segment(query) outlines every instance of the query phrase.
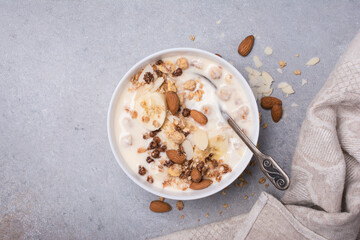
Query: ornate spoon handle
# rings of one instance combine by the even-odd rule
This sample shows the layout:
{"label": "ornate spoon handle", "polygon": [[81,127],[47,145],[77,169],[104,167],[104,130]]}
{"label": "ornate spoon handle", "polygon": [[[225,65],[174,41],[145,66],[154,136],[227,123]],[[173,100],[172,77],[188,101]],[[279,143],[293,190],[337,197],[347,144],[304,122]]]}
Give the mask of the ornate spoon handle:
{"label": "ornate spoon handle", "polygon": [[282,190],[286,190],[290,183],[289,177],[287,175],[281,168],[273,158],[262,153],[242,131],[240,128],[230,116],[220,108],[220,110],[223,116],[227,121],[232,128],[254,154],[259,162],[260,168],[266,176],[273,184],[277,189]]}

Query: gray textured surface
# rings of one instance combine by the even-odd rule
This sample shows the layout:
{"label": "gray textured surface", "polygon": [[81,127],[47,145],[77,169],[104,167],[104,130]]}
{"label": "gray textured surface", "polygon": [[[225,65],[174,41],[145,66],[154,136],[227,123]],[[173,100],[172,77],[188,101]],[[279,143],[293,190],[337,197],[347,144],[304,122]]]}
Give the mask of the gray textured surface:
{"label": "gray textured surface", "polygon": [[[220,220],[249,211],[257,197],[264,187],[256,182],[261,175],[257,167],[251,168],[253,176],[245,176],[250,185],[242,189],[231,186],[225,196],[220,193],[205,199],[185,202],[185,208],[181,212],[176,209],[166,214],[153,214],[148,209],[149,202],[157,197],[146,192],[129,180],[118,166],[109,147],[106,130],[106,113],[112,92],[123,74],[140,59],[158,50],[173,47],[194,47],[219,53],[244,73],[245,66],[252,65],[252,56],[258,55],[265,65],[262,69],[272,74],[276,82],[289,81],[297,93],[285,99],[280,91],[276,90],[273,95],[283,97],[286,116],[279,124],[271,124],[269,112],[263,112],[263,120],[269,123],[269,127],[261,131],[259,144],[261,149],[274,157],[289,172],[292,157],[301,123],[305,116],[306,107],[321,87],[340,56],[360,26],[359,17],[360,1],[303,1],[299,3],[260,1],[254,2],[216,1],[165,1],[142,3],[138,1],[104,1],[100,3],[95,1],[0,1],[0,152],[0,239],[11,237],[33,239],[143,239]],[[236,51],[240,40],[249,33],[257,36],[255,47],[249,57],[241,58]],[[316,67],[306,68],[303,64],[312,56],[319,56],[322,60]],[[282,75],[276,72],[277,62],[281,58],[289,63]],[[275,50],[271,57],[262,54],[267,44]],[[278,197],[282,194],[270,186],[267,191]],[[308,78],[309,84],[301,87],[301,78]],[[293,74],[294,69],[303,70],[300,77]],[[224,210],[222,203],[227,203],[231,210]],[[193,34],[197,39],[193,42],[188,39]],[[299,104],[297,108],[289,107],[293,102]],[[243,199],[244,194],[251,196],[247,200]],[[177,201],[167,201],[174,206]],[[301,58],[294,58],[298,52]],[[215,24],[221,18],[221,24]]]}

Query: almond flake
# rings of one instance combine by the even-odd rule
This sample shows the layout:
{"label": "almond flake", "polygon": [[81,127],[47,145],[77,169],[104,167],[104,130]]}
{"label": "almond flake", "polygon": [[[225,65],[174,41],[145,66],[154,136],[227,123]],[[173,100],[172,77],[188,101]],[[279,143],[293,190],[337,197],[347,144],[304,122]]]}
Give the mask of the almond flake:
{"label": "almond flake", "polygon": [[295,103],[293,103],[292,102],[291,107],[297,107],[299,105]]}
{"label": "almond flake", "polygon": [[302,79],[302,85],[303,87],[306,83],[307,85],[307,80],[306,79]]}
{"label": "almond flake", "polygon": [[258,56],[254,56],[253,59],[254,63],[257,68],[260,68],[263,64],[260,60]]}
{"label": "almond flake", "polygon": [[216,20],[216,24],[220,24],[222,21],[220,18],[217,22]]}
{"label": "almond flake", "polygon": [[297,57],[299,57],[299,54],[294,55]]}
{"label": "almond flake", "polygon": [[277,70],[281,75],[283,72],[281,68],[278,68]]}
{"label": "almond flake", "polygon": [[245,66],[245,70],[250,74],[254,76],[260,76],[261,74],[262,73],[257,70],[247,66],[246,68]]}
{"label": "almond flake", "polygon": [[264,51],[265,54],[269,56],[270,55],[273,53],[273,49],[268,46],[267,46]]}
{"label": "almond flake", "polygon": [[308,66],[312,66],[317,64],[320,60],[318,57],[314,57],[312,58],[304,65]]}
{"label": "almond flake", "polygon": [[264,71],[262,73],[262,78],[264,79],[265,85],[267,85],[271,86],[272,82],[274,81],[270,74]]}
{"label": "almond flake", "polygon": [[286,82],[282,82],[278,84],[278,88],[280,88],[286,95],[287,93],[287,97],[289,94],[293,94],[294,92],[294,91],[291,85]]}

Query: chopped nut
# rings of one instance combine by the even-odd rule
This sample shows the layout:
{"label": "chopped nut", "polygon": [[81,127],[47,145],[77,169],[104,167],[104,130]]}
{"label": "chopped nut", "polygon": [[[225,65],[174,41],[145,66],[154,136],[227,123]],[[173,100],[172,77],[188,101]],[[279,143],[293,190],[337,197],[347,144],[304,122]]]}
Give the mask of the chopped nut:
{"label": "chopped nut", "polygon": [[194,41],[195,40],[195,36],[194,35],[190,35],[190,40]]}
{"label": "chopped nut", "polygon": [[146,169],[140,165],[139,164],[139,168],[138,173],[141,175],[145,175],[146,173]]}
{"label": "chopped nut", "polygon": [[200,219],[196,220],[199,222],[200,222]]}
{"label": "chopped nut", "polygon": [[251,196],[254,196],[255,194],[256,193],[251,193]]}
{"label": "chopped nut", "polygon": [[249,197],[246,195],[244,195],[244,199],[247,199]]}
{"label": "chopped nut", "polygon": [[146,123],[150,121],[150,118],[147,116],[142,116],[142,120],[145,124]]}
{"label": "chopped nut", "polygon": [[149,84],[154,81],[154,77],[152,73],[148,72],[147,71],[144,75],[144,79],[147,84]]}
{"label": "chopped nut", "polygon": [[137,153],[142,153],[146,152],[146,149],[141,147],[142,148],[138,148]]}
{"label": "chopped nut", "polygon": [[147,182],[151,183],[151,185],[154,181],[153,177],[152,176],[148,176],[147,178]]}
{"label": "chopped nut", "polygon": [[280,68],[284,68],[287,64],[285,61],[281,61],[281,59],[279,62]]}
{"label": "chopped nut", "polygon": [[209,216],[208,212],[205,216],[207,218]]}
{"label": "chopped nut", "polygon": [[183,75],[182,74],[182,69],[181,68],[178,68],[171,74],[175,77]]}
{"label": "chopped nut", "polygon": [[188,60],[184,57],[182,57],[178,59],[177,58],[176,65],[183,70],[185,70],[189,67]]}
{"label": "chopped nut", "polygon": [[186,108],[184,108],[182,112],[182,114],[184,117],[188,117],[190,114],[190,109]]}
{"label": "chopped nut", "polygon": [[159,197],[160,202],[161,201],[164,201],[166,199],[163,197]]}
{"label": "chopped nut", "polygon": [[268,124],[269,123],[264,123],[262,127],[263,129],[267,128]]}
{"label": "chopped nut", "polygon": [[294,73],[296,75],[300,75],[301,74],[300,70],[295,70]]}
{"label": "chopped nut", "polygon": [[249,169],[245,169],[244,172],[251,176],[252,176],[252,174],[250,170]]}
{"label": "chopped nut", "polygon": [[265,183],[266,179],[263,177],[261,177],[258,182],[261,184]]}
{"label": "chopped nut", "polygon": [[223,204],[223,207],[227,209],[229,209],[229,208],[228,204]]}
{"label": "chopped nut", "polygon": [[138,114],[136,111],[132,111],[131,114],[131,118],[133,119],[137,118]]}
{"label": "chopped nut", "polygon": [[149,155],[146,159],[146,162],[149,163],[154,162],[154,158],[153,160]]}
{"label": "chopped nut", "polygon": [[297,57],[299,57],[299,54],[294,55]]}
{"label": "chopped nut", "polygon": [[176,206],[178,210],[182,210],[184,207],[184,203],[181,201],[177,201],[177,202]]}
{"label": "chopped nut", "polygon": [[194,91],[196,87],[196,81],[194,80],[190,80],[186,81],[183,85],[183,86],[185,90]]}
{"label": "chopped nut", "polygon": [[219,215],[223,214],[222,213],[222,211],[219,211]]}
{"label": "chopped nut", "polygon": [[181,218],[184,219],[184,215],[181,215]]}
{"label": "chopped nut", "polygon": [[222,195],[226,195],[226,192],[224,191],[222,191]]}

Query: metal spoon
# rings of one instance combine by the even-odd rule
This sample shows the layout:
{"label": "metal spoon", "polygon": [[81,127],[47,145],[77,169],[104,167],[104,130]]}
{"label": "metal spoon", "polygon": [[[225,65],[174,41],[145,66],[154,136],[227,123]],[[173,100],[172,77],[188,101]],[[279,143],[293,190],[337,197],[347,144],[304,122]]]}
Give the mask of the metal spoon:
{"label": "metal spoon", "polygon": [[[224,118],[235,132],[242,140],[254,154],[258,161],[260,168],[265,175],[272,183],[277,189],[282,190],[286,190],[290,184],[290,180],[288,176],[272,157],[268,156],[261,152],[249,138],[243,133],[241,129],[236,123],[229,115],[228,113],[223,110],[220,104],[218,104],[221,113]],[[217,86],[210,80],[206,77],[198,73],[196,74],[205,79],[217,90]]]}

